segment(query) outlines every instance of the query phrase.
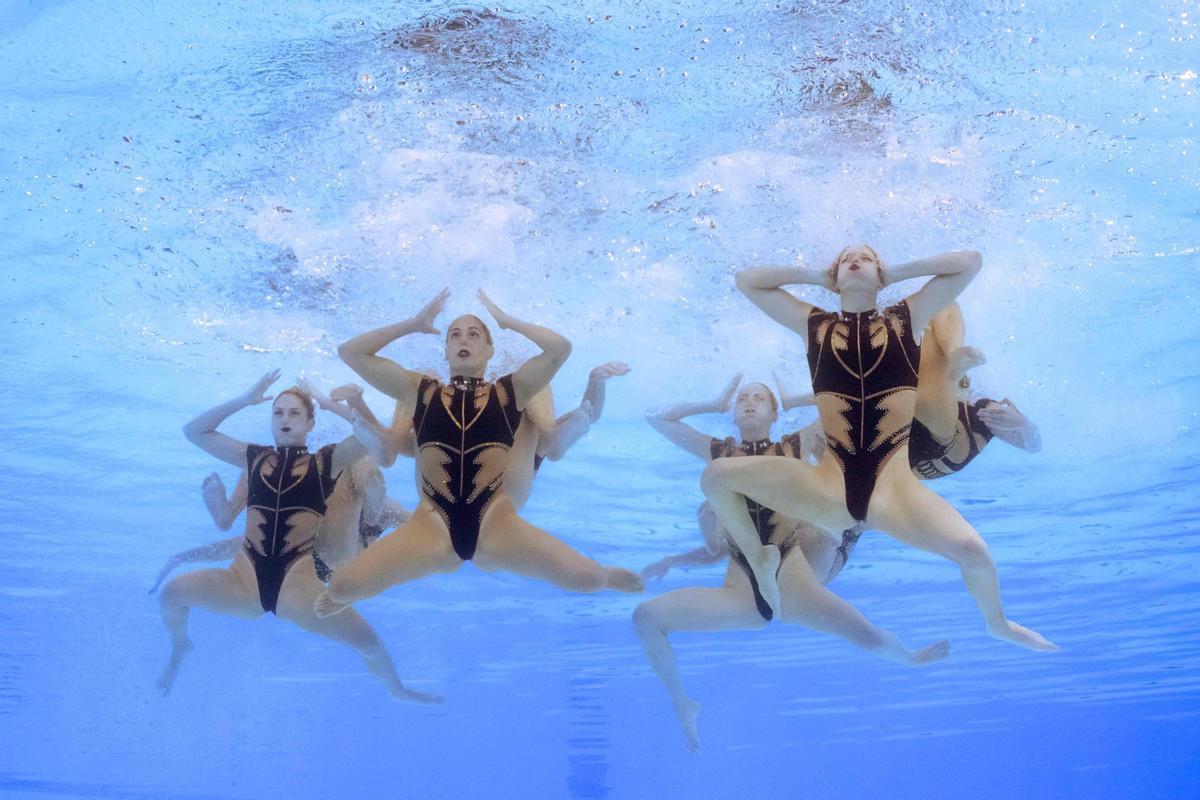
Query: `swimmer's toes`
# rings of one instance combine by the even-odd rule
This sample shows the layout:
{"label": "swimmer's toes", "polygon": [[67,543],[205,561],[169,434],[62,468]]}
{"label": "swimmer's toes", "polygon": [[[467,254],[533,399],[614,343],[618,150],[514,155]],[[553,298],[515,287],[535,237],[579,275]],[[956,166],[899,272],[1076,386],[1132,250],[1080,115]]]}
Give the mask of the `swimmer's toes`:
{"label": "swimmer's toes", "polygon": [[756,574],[760,592],[776,617],[781,613],[781,595],[777,575],[781,560],[781,553],[778,547],[774,545],[767,545],[762,548],[762,564]]}
{"label": "swimmer's toes", "polygon": [[911,663],[916,666],[923,666],[944,659],[950,655],[950,642],[947,640],[942,640],[918,650],[913,654]]}
{"label": "swimmer's toes", "polygon": [[1019,645],[1036,652],[1057,652],[1060,648],[1039,633],[1033,630],[1009,620],[1005,629],[990,631],[993,636]]}
{"label": "swimmer's toes", "polygon": [[697,725],[697,718],[701,709],[701,704],[689,698],[685,702],[682,708],[677,708],[677,714],[687,743],[687,747],[690,752],[698,752],[700,748],[700,740]]}
{"label": "swimmer's toes", "polygon": [[422,704],[440,704],[446,702],[443,696],[431,693],[426,693],[404,688],[400,694],[394,695],[397,700]]}

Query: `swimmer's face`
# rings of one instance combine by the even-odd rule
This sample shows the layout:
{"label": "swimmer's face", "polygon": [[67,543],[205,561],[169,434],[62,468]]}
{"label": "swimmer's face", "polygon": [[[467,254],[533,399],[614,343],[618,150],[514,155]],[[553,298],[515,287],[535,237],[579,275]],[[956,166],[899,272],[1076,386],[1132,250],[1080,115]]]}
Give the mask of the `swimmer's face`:
{"label": "swimmer's face", "polygon": [[749,383],[742,387],[736,398],[734,408],[734,422],[740,427],[747,425],[758,427],[765,425],[769,426],[776,421],[778,412],[774,395],[763,383]]}
{"label": "swimmer's face", "polygon": [[835,265],[835,289],[840,292],[849,287],[878,289],[883,286],[882,265],[875,251],[865,244],[851,246],[842,251]]}
{"label": "swimmer's face", "polygon": [[494,351],[487,328],[478,318],[472,315],[463,315],[453,321],[447,331],[445,347],[445,356],[450,368],[451,374],[460,374],[481,376]]}
{"label": "swimmer's face", "polygon": [[300,398],[291,392],[279,394],[272,405],[272,432],[277,447],[304,446],[307,436],[314,426],[315,421]]}

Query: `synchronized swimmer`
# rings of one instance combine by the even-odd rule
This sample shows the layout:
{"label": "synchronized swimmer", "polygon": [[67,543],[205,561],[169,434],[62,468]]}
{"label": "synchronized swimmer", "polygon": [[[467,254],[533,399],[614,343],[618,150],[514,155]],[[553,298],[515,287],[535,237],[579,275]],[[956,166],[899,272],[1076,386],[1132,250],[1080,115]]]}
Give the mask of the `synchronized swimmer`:
{"label": "synchronized swimmer", "polygon": [[[775,618],[831,634],[898,663],[923,666],[950,654],[946,640],[912,650],[828,589],[865,529],[875,529],[956,562],[992,636],[1047,653],[1058,648],[1043,636],[1005,617],[996,570],[983,538],[951,505],[920,483],[963,470],[994,437],[1033,453],[1041,447],[1037,428],[1009,400],[969,399],[967,372],[985,361],[982,352],[967,346],[957,298],[982,267],[979,253],[959,251],[888,267],[868,245],[843,249],[828,269],[755,267],[738,272],[735,283],[751,302],[806,342],[813,394],[795,396],[735,377],[715,401],[682,404],[646,417],[670,441],[708,463],[700,479],[706,499],[698,515],[705,546],[655,563],[641,573],[601,564],[519,516],[543,459],[558,460],[601,417],[607,380],[630,369],[615,361],[593,368],[580,406],[555,419],[549,384],[572,350],[563,335],[505,313],[480,290],[479,299],[501,329],[514,330],[542,351],[494,381],[483,378],[495,348],[488,325],[471,313],[451,320],[443,340],[449,380],[418,373],[378,354],[388,343],[413,334],[441,334],[434,324],[450,294],[446,288],[412,318],[354,337],[337,349],[346,366],[397,403],[390,426],[381,425],[354,384],[325,395],[305,381],[276,395],[272,404],[273,447],[245,444],[215,430],[227,416],[263,401],[279,371],[269,373],[243,394],[200,415],[184,428],[188,440],[243,471],[231,497],[215,472],[202,484],[205,503],[218,526],[227,530],[243,507],[247,509],[245,534],[175,555],[161,570],[159,583],[180,564],[234,557],[226,569],[203,569],[174,578],[162,588],[160,604],[173,649],[158,686],[168,693],[190,648],[186,624],[192,607],[248,618],[271,612],[305,629],[350,645],[396,698],[435,703],[442,698],[406,688],[374,630],[349,606],[389,588],[474,561],[484,572],[504,570],[576,592],[643,591],[643,577],[661,577],[674,565],[730,562],[721,588],[691,587],[669,592],[637,606],[633,622],[651,664],[669,693],[689,747],[699,748],[696,720],[700,705],[685,692],[668,635],[674,631],[758,628]],[[420,500],[411,514],[387,495],[382,472],[400,453],[414,458]],[[305,443],[314,423],[314,402],[351,422],[352,436],[310,454]],[[681,421],[688,415],[731,411],[739,438],[715,439]],[[772,438],[779,410],[815,404],[819,420],[802,430]],[[841,311],[823,311],[782,288],[794,284],[824,286],[840,295]],[[880,311],[877,292],[887,284],[928,275],[924,287]]]}

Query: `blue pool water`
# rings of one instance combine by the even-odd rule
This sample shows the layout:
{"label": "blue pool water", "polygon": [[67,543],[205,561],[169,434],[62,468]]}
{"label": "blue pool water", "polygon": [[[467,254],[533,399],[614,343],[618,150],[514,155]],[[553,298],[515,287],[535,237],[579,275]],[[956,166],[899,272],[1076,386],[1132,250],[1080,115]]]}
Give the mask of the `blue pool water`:
{"label": "blue pool water", "polygon": [[[616,797],[1200,798],[1200,617],[1197,395],[1200,391],[1199,9],[1195,2],[728,2],[710,7],[636,1],[479,6],[426,3],[0,2],[0,424],[6,447],[0,530],[0,796],[28,798]],[[986,269],[963,297],[969,340],[989,353],[976,386],[1014,400],[1041,425],[1046,449],[1034,456],[995,444],[964,474],[936,485],[986,537],[998,562],[1009,612],[1063,646],[1047,657],[989,640],[953,566],[873,533],[832,588],[909,643],[950,637],[952,658],[915,672],[798,628],[676,637],[685,682],[703,705],[700,754],[686,753],[666,696],[645,661],[629,621],[637,597],[573,595],[473,568],[399,588],[360,605],[393,650],[406,682],[449,697],[442,707],[395,706],[350,652],[267,617],[254,623],[193,614],[194,652],[168,700],[152,690],[169,647],[147,588],[167,555],[217,537],[199,500],[199,479],[220,465],[182,439],[181,424],[276,366],[330,386],[352,378],[334,351],[347,336],[410,315],[443,285],[454,286],[449,312],[477,311],[476,286],[517,314],[565,332],[576,350],[554,385],[561,409],[576,401],[591,365],[620,358],[634,369],[611,384],[604,420],[561,462],[545,468],[525,514],[599,560],[636,567],[695,545],[699,465],[641,422],[645,408],[713,396],[735,370],[808,388],[799,342],[758,313],[733,289],[732,272],[753,263],[823,263],[846,242],[866,239],[893,262],[959,247],[983,251]],[[418,367],[438,367],[439,344],[430,336],[388,350]],[[675,572],[648,592],[721,582],[720,568]],[[242,411],[225,428],[242,439],[267,440],[266,413]],[[412,506],[411,465],[388,470],[391,491]],[[504,333],[498,347],[509,364],[530,354],[529,346]],[[320,419],[313,443],[346,435],[340,420]],[[722,436],[733,431],[716,417],[694,422]]]}

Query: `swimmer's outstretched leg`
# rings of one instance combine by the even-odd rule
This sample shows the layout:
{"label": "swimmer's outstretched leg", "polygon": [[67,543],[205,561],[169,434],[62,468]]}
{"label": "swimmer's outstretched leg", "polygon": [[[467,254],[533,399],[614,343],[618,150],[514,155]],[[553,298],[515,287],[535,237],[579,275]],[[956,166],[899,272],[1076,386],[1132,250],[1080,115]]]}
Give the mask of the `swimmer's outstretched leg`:
{"label": "swimmer's outstretched leg", "polygon": [[175,554],[168,559],[160,570],[155,583],[148,593],[153,594],[159,587],[170,573],[180,566],[187,563],[222,561],[235,556],[244,538],[240,535],[220,540]]}
{"label": "swimmer's outstretched leg", "polygon": [[405,523],[390,534],[378,540],[334,573],[327,588],[316,597],[312,607],[317,616],[323,618],[342,612],[356,601],[376,595],[393,585],[417,579],[436,572],[452,572],[463,564],[455,553],[440,517],[420,505]]}
{"label": "swimmer's outstretched leg", "polygon": [[779,577],[782,596],[782,610],[781,621],[801,625],[816,631],[840,637],[861,648],[889,660],[910,666],[923,666],[948,657],[950,650],[949,641],[942,640],[916,650],[908,649],[895,634],[873,624],[858,610],[825,587],[817,578],[806,558],[796,553],[784,561]]}
{"label": "swimmer's outstretched leg", "polygon": [[263,614],[256,588],[248,586],[244,575],[233,569],[203,569],[177,577],[166,584],[159,596],[160,607],[163,623],[171,639],[172,651],[167,663],[157,680],[157,688],[164,696],[170,692],[182,662],[193,646],[187,634],[187,625],[191,607],[196,607],[241,618],[254,619]]}
{"label": "swimmer's outstretched leg", "polygon": [[416,691],[405,686],[397,673],[391,656],[370,624],[354,609],[348,609],[336,616],[326,619],[318,617],[313,610],[314,601],[324,587],[316,577],[311,563],[305,560],[294,565],[284,582],[277,607],[278,615],[308,631],[347,645],[357,651],[368,670],[386,687],[393,698],[399,701],[423,703],[441,703],[445,699],[439,695]]}
{"label": "swimmer's outstretched leg", "polygon": [[591,593],[607,589],[631,593],[644,591],[644,581],[637,573],[625,568],[604,565],[583,555],[562,541],[520,518],[507,497],[499,497],[486,514],[474,561],[483,570],[500,569],[549,582],[569,591]]}
{"label": "swimmer's outstretched leg", "polygon": [[743,577],[741,590],[727,585],[721,588],[686,588],[666,593],[640,604],[635,610],[633,617],[634,625],[650,663],[669,693],[674,709],[690,750],[699,751],[700,743],[696,721],[702,705],[686,693],[673,649],[668,638],[669,634],[678,631],[712,631],[760,628],[766,623],[757,610],[749,583]]}
{"label": "swimmer's outstretched leg", "polygon": [[992,636],[1040,652],[1054,652],[1060,648],[1038,633],[1007,619],[1002,606],[997,570],[986,543],[974,528],[948,503],[938,495],[921,485],[914,478],[898,498],[889,503],[878,503],[871,511],[870,526],[883,531],[910,545],[945,557],[958,565],[965,585],[984,617],[988,632]]}

